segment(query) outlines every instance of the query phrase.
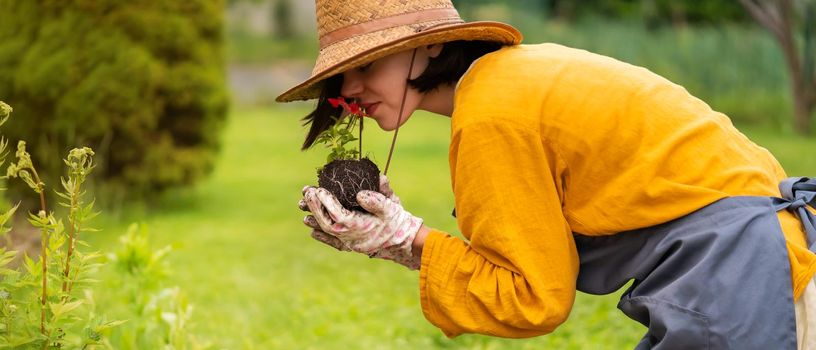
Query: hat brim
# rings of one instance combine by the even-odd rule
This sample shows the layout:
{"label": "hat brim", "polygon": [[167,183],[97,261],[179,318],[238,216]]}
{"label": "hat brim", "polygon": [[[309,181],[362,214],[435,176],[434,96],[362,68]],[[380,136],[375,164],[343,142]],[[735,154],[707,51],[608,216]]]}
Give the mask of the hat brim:
{"label": "hat brim", "polygon": [[515,45],[521,43],[523,37],[517,29],[505,23],[488,21],[480,21],[440,26],[417,33],[406,35],[406,31],[412,31],[411,27],[398,27],[378,32],[358,36],[335,44],[322,50],[319,54],[315,68],[310,78],[283,93],[276,98],[276,102],[288,102],[314,99],[319,97],[324,80],[352,68],[364,65],[377,59],[393,54],[425,45],[429,45],[459,40],[478,40],[498,42],[507,45]]}

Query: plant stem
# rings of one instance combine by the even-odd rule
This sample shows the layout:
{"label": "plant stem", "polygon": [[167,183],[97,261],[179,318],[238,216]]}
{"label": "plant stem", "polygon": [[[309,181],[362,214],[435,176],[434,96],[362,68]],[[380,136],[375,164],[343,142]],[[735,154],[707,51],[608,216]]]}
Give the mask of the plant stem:
{"label": "plant stem", "polygon": [[[71,232],[70,244],[68,250],[66,261],[66,266],[64,274],[66,280],[63,281],[63,290],[66,294],[70,294],[73,286],[73,280],[69,284],[68,281],[70,270],[70,261],[72,253],[75,249],[75,243],[78,235],[80,231],[80,224],[77,224],[76,231]],[[67,300],[68,295],[64,296]]]}
{"label": "plant stem", "polygon": [[9,311],[9,303],[6,301],[4,301],[3,309],[6,314],[6,319],[5,321],[7,338],[10,339],[11,335],[11,326],[12,322],[11,317],[12,319],[11,311]]}
{"label": "plant stem", "polygon": [[77,180],[73,178],[74,184],[74,191],[71,195],[71,206],[69,210],[69,241],[65,264],[63,284],[62,285],[62,291],[67,294],[63,297],[67,299],[67,295],[70,291],[68,284],[68,280],[70,271],[70,264],[71,258],[74,248],[76,237],[79,231],[79,224],[76,223],[76,210],[79,185]]}
{"label": "plant stem", "polygon": [[359,161],[362,157],[363,147],[362,149],[363,141],[363,123],[364,119],[363,115],[359,115],[359,124],[360,122],[359,129],[359,146],[358,150],[359,150],[358,155],[358,159]]}
{"label": "plant stem", "polygon": [[[42,227],[41,242],[42,280],[41,316],[41,334],[46,335],[45,325],[46,313],[47,291],[47,253],[48,237],[47,226]],[[46,216],[46,203],[45,199],[44,188],[40,188],[39,190],[41,209],[41,214]],[[36,171],[32,165],[31,170],[38,187],[42,183]]]}

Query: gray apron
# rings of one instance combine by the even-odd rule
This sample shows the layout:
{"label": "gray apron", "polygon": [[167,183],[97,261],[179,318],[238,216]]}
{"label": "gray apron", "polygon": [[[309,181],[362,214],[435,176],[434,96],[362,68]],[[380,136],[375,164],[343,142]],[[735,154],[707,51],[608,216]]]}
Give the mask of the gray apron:
{"label": "gray apron", "polygon": [[796,326],[790,267],[786,245],[776,211],[787,210],[797,214],[804,225],[811,251],[816,245],[816,219],[804,206],[816,204],[816,179],[790,178],[779,184],[783,198],[745,196],[725,198],[678,219],[656,226],[602,237],[574,234],[580,258],[580,271],[577,282],[578,291],[593,294],[610,294],[632,280],[632,284],[622,295],[618,307],[624,314],[646,326],[648,331],[634,349],[796,349]]}

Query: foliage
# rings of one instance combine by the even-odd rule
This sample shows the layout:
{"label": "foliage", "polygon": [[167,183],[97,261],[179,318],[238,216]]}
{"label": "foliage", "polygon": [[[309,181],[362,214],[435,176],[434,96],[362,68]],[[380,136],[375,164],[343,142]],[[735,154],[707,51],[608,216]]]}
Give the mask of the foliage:
{"label": "foliage", "polygon": [[[331,151],[327,157],[327,163],[336,160],[344,160],[360,158],[362,149],[362,139],[363,119],[365,112],[357,102],[353,102],[347,103],[342,96],[337,98],[330,98],[329,101],[334,108],[340,108],[344,109],[345,113],[339,117],[331,127],[321,133],[316,139],[315,144],[322,144]],[[359,120],[360,124],[360,138],[356,138],[352,133]],[[360,140],[359,149],[347,145],[349,142]]]}
{"label": "foliage", "polygon": [[[100,344],[103,334],[123,321],[109,321],[103,316],[97,314],[86,293],[94,280],[90,277],[101,265],[101,254],[97,252],[83,252],[77,245],[86,245],[80,238],[82,233],[95,231],[85,223],[97,214],[93,209],[93,202],[85,203],[82,186],[94,166],[92,158],[94,154],[90,148],[73,149],[64,161],[68,168],[67,178],[62,178],[63,192],[56,193],[62,200],[61,205],[67,208],[67,213],[64,221],[47,208],[44,195],[47,186],[40,178],[23,141],[19,141],[16,154],[17,162],[9,165],[6,173],[9,178],[19,177],[40,197],[41,209],[35,214],[29,214],[29,222],[40,230],[41,252],[36,260],[25,255],[22,269],[12,268],[11,263],[17,253],[0,247],[0,348],[86,348]],[[0,235],[7,234],[11,229],[4,226],[17,209],[17,205],[0,216]],[[11,109],[0,101],[0,106],[3,111],[2,122],[6,121]],[[5,155],[6,142],[4,137],[0,143],[0,154]]]}
{"label": "foliage", "polygon": [[358,119],[354,117],[341,117],[341,119],[335,123],[329,128],[320,134],[315,141],[318,144],[322,144],[330,150],[326,160],[327,163],[335,160],[356,159],[361,153],[355,148],[348,146],[349,142],[357,141],[359,139],[354,136],[352,132]]}
{"label": "foliage", "polygon": [[88,144],[97,151],[96,182],[112,196],[135,196],[195,182],[211,171],[219,144],[219,133],[224,121],[227,107],[224,61],[222,51],[222,0],[160,1],[141,0],[124,2],[112,0],[30,1],[0,0],[0,95],[15,106],[19,120],[6,131],[10,137],[29,140],[33,148],[32,157],[45,174],[57,174],[61,164],[48,155],[65,151],[73,144]]}
{"label": "foliage", "polygon": [[[40,177],[23,141],[19,141],[16,155],[17,162],[7,165],[6,178],[19,178],[40,197],[40,210],[29,215],[29,222],[40,231],[41,250],[39,256],[33,259],[25,253],[21,268],[12,264],[19,253],[0,246],[0,349],[13,348],[56,348],[87,349],[96,347],[122,349],[204,349],[188,331],[193,307],[179,288],[163,288],[163,279],[168,268],[163,259],[170,248],[151,251],[144,229],[138,230],[135,224],[121,239],[121,248],[109,256],[117,271],[117,278],[111,278],[106,281],[110,286],[103,295],[121,295],[129,308],[122,314],[123,320],[111,320],[99,313],[92,289],[103,266],[104,255],[99,251],[87,252],[82,248],[90,245],[80,238],[85,233],[98,231],[86,224],[99,213],[94,211],[94,202],[86,203],[84,185],[88,176],[96,166],[93,160],[94,152],[86,147],[73,149],[63,161],[67,168],[67,177],[61,178],[62,190],[56,193],[61,200],[59,204],[65,208],[63,218],[48,209],[45,194],[47,187]],[[0,214],[0,239],[12,230],[6,225],[19,207],[14,206]],[[12,109],[0,100],[0,126],[7,120]],[[1,138],[0,143],[0,165],[5,158],[6,138]]]}
{"label": "foliage", "polygon": [[125,308],[119,312],[128,317],[128,322],[112,331],[109,340],[109,345],[116,349],[203,349],[209,346],[201,342],[189,331],[193,308],[184,292],[178,286],[166,287],[166,281],[170,275],[169,266],[165,259],[172,247],[167,246],[154,250],[150,246],[146,225],[131,224],[128,228],[126,234],[120,237],[118,249],[109,256],[113,268],[112,275],[122,277],[106,281],[109,289],[118,291],[117,304]]}

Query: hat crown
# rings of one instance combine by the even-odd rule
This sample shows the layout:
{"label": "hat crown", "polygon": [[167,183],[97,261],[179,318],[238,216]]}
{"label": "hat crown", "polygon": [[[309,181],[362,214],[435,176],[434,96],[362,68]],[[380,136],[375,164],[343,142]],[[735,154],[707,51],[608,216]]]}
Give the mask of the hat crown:
{"label": "hat crown", "polygon": [[318,37],[322,38],[326,35],[343,28],[378,20],[394,16],[434,9],[454,9],[450,0],[330,0],[316,0],[316,10]]}
{"label": "hat crown", "polygon": [[280,95],[276,100],[282,102],[313,99],[320,96],[324,80],[347,70],[395,53],[423,46],[459,40],[488,41],[509,45],[519,44],[522,39],[521,33],[510,25],[498,22],[485,21],[465,23],[449,0],[316,0],[315,4],[319,42],[319,53],[310,78]]}

